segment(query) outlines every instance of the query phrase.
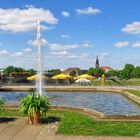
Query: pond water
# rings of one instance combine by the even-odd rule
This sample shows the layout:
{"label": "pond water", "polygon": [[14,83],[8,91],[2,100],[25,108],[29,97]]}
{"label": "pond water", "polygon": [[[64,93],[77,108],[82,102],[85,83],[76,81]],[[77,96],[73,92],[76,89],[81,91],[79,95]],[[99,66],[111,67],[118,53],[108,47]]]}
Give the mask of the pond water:
{"label": "pond water", "polygon": [[[140,106],[136,104],[130,100],[118,93],[100,92],[59,92],[48,92],[44,95],[48,97],[52,105],[67,106],[78,107],[82,107],[96,110],[103,113],[111,115],[115,114],[126,115],[140,115]],[[27,94],[29,93],[25,92],[0,92],[0,97],[4,98],[5,102],[8,104],[19,104],[19,101]]]}

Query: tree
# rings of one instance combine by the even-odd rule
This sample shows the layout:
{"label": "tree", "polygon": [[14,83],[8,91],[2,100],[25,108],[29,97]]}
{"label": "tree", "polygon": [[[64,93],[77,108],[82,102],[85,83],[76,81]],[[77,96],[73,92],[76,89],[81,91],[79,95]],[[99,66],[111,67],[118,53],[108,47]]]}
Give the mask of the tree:
{"label": "tree", "polygon": [[94,76],[97,77],[101,77],[102,75],[103,73],[104,75],[105,71],[98,67],[97,66],[94,70]]}
{"label": "tree", "polygon": [[105,75],[109,77],[116,76],[120,75],[118,74],[120,73],[116,70],[109,70]]}
{"label": "tree", "polygon": [[95,68],[91,68],[88,70],[88,74],[96,77],[101,77],[103,73],[104,74],[105,73],[104,70],[100,69],[102,68],[97,67]]}
{"label": "tree", "polygon": [[135,68],[134,65],[130,64],[126,64],[123,70],[120,71],[119,77],[122,79],[130,79],[132,77],[132,73]]}
{"label": "tree", "polygon": [[20,67],[9,66],[4,69],[4,73],[5,75],[9,75],[15,72],[25,72],[25,69],[24,69]]}
{"label": "tree", "polygon": [[91,69],[90,67],[87,73],[92,76],[94,76],[94,68],[91,67]]}
{"label": "tree", "polygon": [[131,74],[134,69],[135,69],[134,65],[130,64],[126,64],[124,68],[125,73],[127,73],[127,78],[126,76],[127,79],[131,78]]}
{"label": "tree", "polygon": [[36,73],[37,72],[33,69],[29,69],[28,72],[29,76],[35,75]]}
{"label": "tree", "polygon": [[138,66],[136,67],[135,68],[132,72],[131,75],[131,77],[136,78],[140,78],[140,67]]}

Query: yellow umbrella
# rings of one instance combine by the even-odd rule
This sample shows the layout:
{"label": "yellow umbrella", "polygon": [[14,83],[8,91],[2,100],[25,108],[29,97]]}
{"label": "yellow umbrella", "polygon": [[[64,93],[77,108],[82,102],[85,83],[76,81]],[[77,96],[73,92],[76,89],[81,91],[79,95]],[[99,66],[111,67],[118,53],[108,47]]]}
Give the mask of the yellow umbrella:
{"label": "yellow umbrella", "polygon": [[[39,75],[34,75],[26,78],[28,79],[26,80],[38,80],[39,79]],[[43,79],[47,79],[47,77],[45,76],[40,77]]]}
{"label": "yellow umbrella", "polygon": [[58,80],[71,79],[73,79],[73,77],[67,74],[62,74],[64,73],[51,77],[53,78],[51,79]]}
{"label": "yellow umbrella", "polygon": [[92,76],[87,74],[83,74],[83,75],[78,76],[74,78],[75,80],[83,78],[86,79],[90,80],[94,80],[96,78]]}

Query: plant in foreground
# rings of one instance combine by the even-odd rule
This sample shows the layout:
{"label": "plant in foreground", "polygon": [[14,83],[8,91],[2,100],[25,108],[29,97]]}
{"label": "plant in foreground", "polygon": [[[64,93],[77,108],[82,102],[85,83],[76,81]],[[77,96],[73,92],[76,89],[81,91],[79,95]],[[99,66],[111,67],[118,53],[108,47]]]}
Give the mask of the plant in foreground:
{"label": "plant in foreground", "polygon": [[3,109],[4,105],[4,101],[0,96],[0,109]]}
{"label": "plant in foreground", "polygon": [[41,121],[41,117],[45,117],[46,116],[46,112],[50,109],[50,104],[49,102],[45,96],[41,96],[37,94],[34,92],[31,93],[24,97],[21,101],[20,107],[20,111],[27,115],[28,115],[30,125],[31,124],[39,124]]}

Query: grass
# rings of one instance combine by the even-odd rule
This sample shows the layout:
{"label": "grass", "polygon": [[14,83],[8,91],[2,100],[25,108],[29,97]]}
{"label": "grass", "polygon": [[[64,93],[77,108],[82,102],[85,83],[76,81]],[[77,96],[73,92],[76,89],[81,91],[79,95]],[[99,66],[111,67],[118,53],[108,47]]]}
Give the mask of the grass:
{"label": "grass", "polygon": [[[111,80],[105,80],[105,86],[119,86],[119,84],[115,82],[114,82]],[[101,86],[101,80],[93,80],[92,83],[93,86]]]}
{"label": "grass", "polygon": [[[60,118],[60,126],[57,133],[59,134],[68,135],[86,135],[103,136],[140,136],[140,123],[134,122],[122,122],[100,121],[96,121],[84,115],[79,114],[79,113],[63,111],[49,111],[47,114],[48,117],[51,117]],[[16,110],[6,110],[4,111],[0,111],[0,116],[24,116]]]}
{"label": "grass", "polygon": [[140,97],[140,91],[136,90],[125,90],[127,91],[139,97]]}
{"label": "grass", "polygon": [[128,85],[135,86],[140,86],[140,78],[132,78],[128,80],[127,80],[126,84]]}
{"label": "grass", "polygon": [[0,116],[5,116],[3,117],[10,116],[15,116],[22,117],[26,115],[24,115],[16,109],[0,109]]}
{"label": "grass", "polygon": [[[127,80],[120,80],[120,82],[124,85],[136,86],[140,86],[140,78],[132,78],[126,81]],[[105,80],[105,86],[119,86],[119,84],[115,82],[114,82],[111,80]],[[100,86],[101,84],[101,80],[97,80],[99,79],[95,80],[92,81],[92,85],[96,86]]]}

